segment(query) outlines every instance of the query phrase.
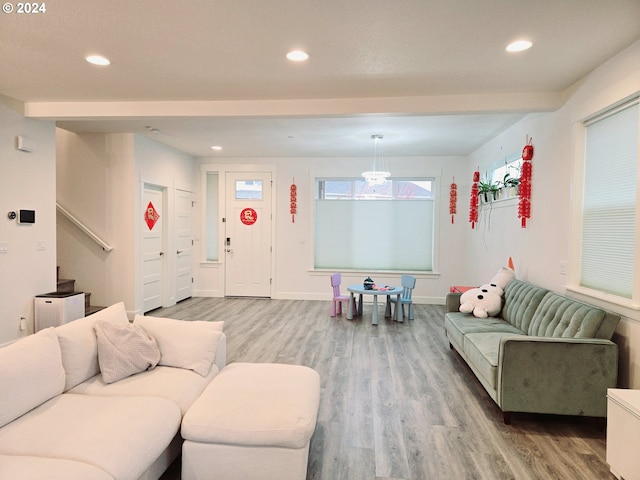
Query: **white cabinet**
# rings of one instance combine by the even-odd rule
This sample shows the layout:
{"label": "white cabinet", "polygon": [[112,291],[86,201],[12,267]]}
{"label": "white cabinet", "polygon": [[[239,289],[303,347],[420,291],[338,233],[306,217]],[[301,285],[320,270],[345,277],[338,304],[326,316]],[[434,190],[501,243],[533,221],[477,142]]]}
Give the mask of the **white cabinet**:
{"label": "white cabinet", "polygon": [[640,444],[640,390],[608,389],[607,396],[607,434],[606,459],[611,471],[618,479],[631,480],[640,480],[640,456],[638,448]]}

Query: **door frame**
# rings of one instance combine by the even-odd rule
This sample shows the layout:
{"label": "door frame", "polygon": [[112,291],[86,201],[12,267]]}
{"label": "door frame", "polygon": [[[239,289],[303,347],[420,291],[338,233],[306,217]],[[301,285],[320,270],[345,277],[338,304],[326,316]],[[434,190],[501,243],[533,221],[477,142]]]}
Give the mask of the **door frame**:
{"label": "door frame", "polygon": [[[196,276],[196,286],[193,296],[226,297],[226,286],[225,229],[222,225],[222,219],[226,212],[226,173],[238,173],[269,172],[271,176],[272,187],[271,204],[271,239],[272,251],[270,267],[271,271],[270,298],[275,298],[277,279],[275,273],[275,258],[277,253],[276,242],[277,235],[276,230],[278,214],[276,207],[276,200],[278,193],[277,170],[275,165],[270,163],[256,164],[202,163],[200,169],[201,199],[206,197],[206,177],[208,173],[217,173],[219,185],[218,197],[219,205],[218,230],[217,234],[218,244],[218,261],[206,261],[206,209],[205,202],[201,200],[200,217],[200,247],[199,251],[200,259],[198,270]],[[217,285],[211,285],[212,288],[203,289],[202,282],[213,279],[208,273],[212,269],[216,270],[215,276]],[[289,203],[287,199],[287,213]]]}
{"label": "door frame", "polygon": [[[173,270],[174,277],[173,281],[174,285],[173,292],[173,304],[193,296],[194,287],[193,283],[194,271],[193,265],[194,249],[193,216],[193,208],[194,202],[193,197],[194,193],[191,188],[187,189],[176,186],[173,188],[174,204],[174,212],[173,214],[174,222],[172,235],[176,249],[171,250],[172,257],[175,264]],[[178,299],[178,255],[177,250],[178,246],[178,215],[180,212],[178,208],[178,199],[180,192],[189,193],[189,232],[191,245],[190,246],[189,264],[190,272],[190,292],[188,297]],[[173,257],[173,251],[176,251],[175,257]]]}

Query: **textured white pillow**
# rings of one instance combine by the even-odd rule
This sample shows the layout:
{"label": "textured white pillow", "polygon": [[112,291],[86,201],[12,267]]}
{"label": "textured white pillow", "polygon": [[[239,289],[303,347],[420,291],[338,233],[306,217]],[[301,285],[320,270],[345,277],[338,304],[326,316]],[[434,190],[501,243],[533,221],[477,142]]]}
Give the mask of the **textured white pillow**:
{"label": "textured white pillow", "polygon": [[57,336],[54,328],[48,328],[0,349],[0,427],[1,427],[50,399],[62,393],[65,385],[65,374],[62,363],[60,348]]}
{"label": "textured white pillow", "polygon": [[62,361],[66,375],[65,391],[100,373],[98,358],[96,336],[93,327],[94,321],[107,320],[113,323],[129,324],[124,304],[120,302],[84,318],[56,327],[56,331],[62,354]]}
{"label": "textured white pillow", "polygon": [[215,358],[218,343],[222,334],[222,322],[192,321],[177,320],[164,318],[136,315],[133,323],[140,326],[156,339],[161,354],[160,365],[189,369],[194,371],[203,377],[207,375]]}
{"label": "textured white pillow", "polygon": [[103,381],[108,384],[112,383],[132,375],[155,367],[160,359],[160,353],[155,339],[151,336],[140,326],[131,324],[117,324],[104,320],[93,323],[96,334],[99,363]]}

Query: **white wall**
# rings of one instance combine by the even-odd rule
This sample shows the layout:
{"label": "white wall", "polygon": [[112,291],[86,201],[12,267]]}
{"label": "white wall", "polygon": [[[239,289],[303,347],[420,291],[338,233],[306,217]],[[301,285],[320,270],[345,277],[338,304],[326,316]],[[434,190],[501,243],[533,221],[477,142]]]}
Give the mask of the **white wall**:
{"label": "white wall", "polygon": [[[571,275],[578,267],[572,263],[572,205],[575,181],[574,170],[578,147],[577,124],[582,120],[635,93],[640,92],[640,40],[593,72],[572,89],[565,105],[556,112],[529,116],[472,154],[468,173],[469,178],[475,166],[479,165],[482,171],[487,170],[492,162],[499,161],[505,153],[521,152],[528,135],[533,138],[534,145],[531,218],[526,229],[521,229],[517,214],[517,204],[492,210],[489,230],[484,224],[479,231],[468,231],[466,236],[468,263],[475,283],[484,283],[509,256],[513,257],[518,277],[558,292],[565,293]],[[640,388],[640,312],[569,292],[580,299],[621,314],[622,318],[614,339],[621,349],[620,366],[620,386]],[[560,262],[567,262],[568,276],[561,273]]]}
{"label": "white wall", "polygon": [[[108,253],[61,215],[58,216],[58,262],[61,267],[61,277],[76,279],[76,290],[90,291],[92,304],[107,306],[123,300],[130,318],[142,311],[142,293],[140,240],[143,212],[141,208],[142,186],[145,182],[168,188],[169,209],[166,213],[166,219],[172,219],[173,188],[190,189],[193,178],[193,158],[135,134],[79,134],[57,129],[58,170],[58,202],[114,248]],[[175,273],[175,266],[168,265],[166,306],[172,305],[171,272]],[[172,223],[168,220],[167,228],[172,228]]]}
{"label": "white wall", "polygon": [[[336,176],[359,176],[362,171],[369,168],[371,159],[363,158],[269,158],[221,159],[202,158],[197,160],[201,169],[227,168],[232,170],[234,165],[253,165],[257,169],[274,167],[275,204],[274,221],[276,243],[274,247],[273,298],[307,299],[330,300],[329,272],[313,272],[313,200],[314,178]],[[425,303],[442,303],[450,285],[460,283],[460,276],[464,269],[464,230],[466,226],[464,207],[465,198],[459,198],[458,213],[455,223],[451,224],[449,213],[449,187],[453,177],[462,178],[467,168],[467,157],[422,157],[394,158],[387,159],[392,175],[403,176],[434,176],[438,178],[440,189],[437,193],[437,207],[441,222],[436,238],[439,252],[436,262],[438,275],[419,275],[414,295],[415,302]],[[196,294],[203,296],[224,296],[224,264],[199,261],[196,266]],[[399,274],[377,274],[372,271],[343,274],[343,283],[360,283],[369,274],[379,283],[398,284]],[[294,179],[297,186],[298,198],[296,219],[292,224],[289,209],[290,185]],[[196,232],[202,233],[201,222],[203,201],[202,182],[197,181],[197,219]],[[203,236],[196,243],[199,260],[204,259]],[[411,235],[412,225],[406,225],[406,234]]]}
{"label": "white wall", "polygon": [[[27,120],[10,106],[17,106],[8,99],[0,96],[0,166],[2,170],[0,177],[0,242],[8,247],[6,253],[0,253],[0,345],[10,342],[21,336],[34,331],[33,303],[35,295],[56,291],[56,233],[55,184],[52,180],[55,176],[55,128],[53,122]],[[7,215],[10,210],[18,212],[21,208],[35,210],[35,225],[19,225],[16,220],[10,220]],[[24,136],[36,143],[36,147],[32,153],[17,151],[15,137],[19,135]],[[26,317],[29,329],[20,331],[20,317]],[[43,250],[38,250],[38,242],[42,242]]]}
{"label": "white wall", "polygon": [[129,313],[133,312],[135,301],[135,243],[134,220],[135,183],[133,149],[133,134],[78,134],[57,128],[56,134],[58,171],[57,178],[57,198],[59,203],[114,249],[107,253],[98,245],[62,215],[58,213],[58,262],[61,278],[76,278],[76,290],[90,292],[92,305],[108,306],[123,300]]}

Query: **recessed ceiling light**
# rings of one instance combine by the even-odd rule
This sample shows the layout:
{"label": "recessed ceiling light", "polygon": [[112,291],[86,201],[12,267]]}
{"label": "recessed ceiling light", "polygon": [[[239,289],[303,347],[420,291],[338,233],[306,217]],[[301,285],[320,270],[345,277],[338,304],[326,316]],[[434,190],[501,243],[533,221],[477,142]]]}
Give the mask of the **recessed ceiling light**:
{"label": "recessed ceiling light", "polygon": [[510,43],[505,49],[509,52],[518,52],[526,50],[532,47],[532,42],[525,40],[521,40]]}
{"label": "recessed ceiling light", "polygon": [[211,146],[211,149],[215,151],[219,151],[223,149],[222,148],[221,146],[213,145],[215,146]]}
{"label": "recessed ceiling light", "polygon": [[91,55],[86,57],[86,61],[92,64],[101,66],[105,66],[110,65],[111,62],[106,58],[102,56],[96,55]]}
{"label": "recessed ceiling light", "polygon": [[308,60],[309,56],[306,52],[298,50],[295,50],[290,52],[285,56],[290,60],[295,61],[303,61]]}

